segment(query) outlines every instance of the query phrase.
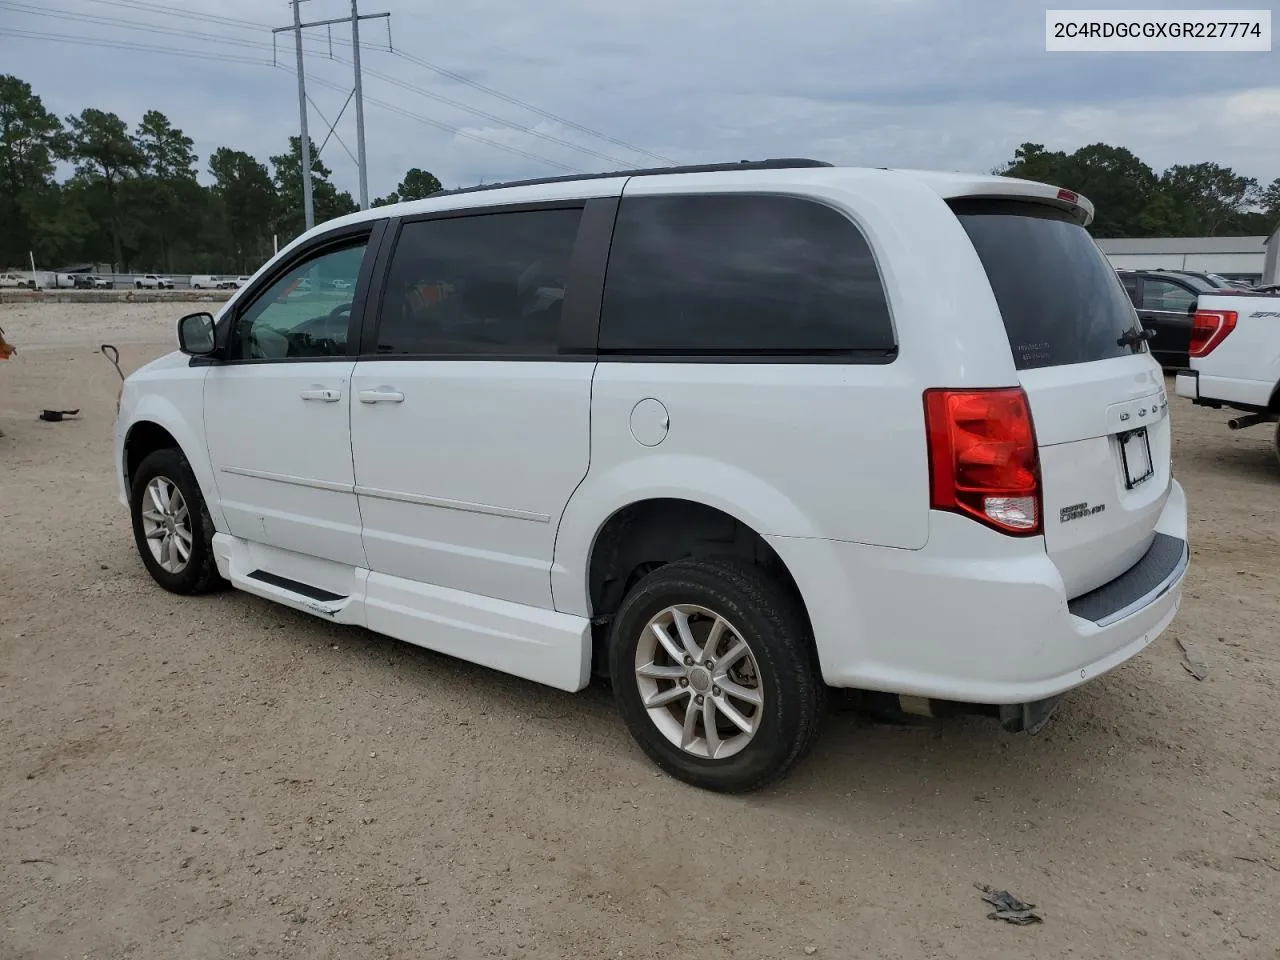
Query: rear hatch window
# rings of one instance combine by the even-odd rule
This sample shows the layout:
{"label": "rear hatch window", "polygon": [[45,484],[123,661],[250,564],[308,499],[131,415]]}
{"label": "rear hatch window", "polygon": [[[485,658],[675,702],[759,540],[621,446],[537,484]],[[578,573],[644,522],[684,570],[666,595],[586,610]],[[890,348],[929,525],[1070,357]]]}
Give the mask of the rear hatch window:
{"label": "rear hatch window", "polygon": [[1018,370],[1092,362],[1146,351],[1145,343],[1131,336],[1141,330],[1137,315],[1117,275],[1085,229],[1064,210],[1033,202],[996,200],[956,200],[949,204],[967,233],[985,269],[1001,313]]}

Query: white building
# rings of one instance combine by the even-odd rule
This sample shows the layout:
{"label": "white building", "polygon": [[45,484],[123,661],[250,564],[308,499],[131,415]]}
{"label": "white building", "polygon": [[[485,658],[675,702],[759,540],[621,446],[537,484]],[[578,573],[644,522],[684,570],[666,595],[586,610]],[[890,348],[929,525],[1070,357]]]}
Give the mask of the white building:
{"label": "white building", "polygon": [[1266,284],[1280,284],[1280,225],[1266,242],[1266,251],[1262,282]]}
{"label": "white building", "polygon": [[[1271,237],[1145,238],[1115,238],[1098,240],[1098,244],[1116,268],[1186,270],[1215,273],[1230,279],[1241,279],[1256,283],[1263,279],[1266,272],[1269,244],[1271,248],[1271,270],[1275,272],[1276,250],[1280,248],[1280,229]],[[1268,278],[1267,282],[1280,282],[1274,278]]]}

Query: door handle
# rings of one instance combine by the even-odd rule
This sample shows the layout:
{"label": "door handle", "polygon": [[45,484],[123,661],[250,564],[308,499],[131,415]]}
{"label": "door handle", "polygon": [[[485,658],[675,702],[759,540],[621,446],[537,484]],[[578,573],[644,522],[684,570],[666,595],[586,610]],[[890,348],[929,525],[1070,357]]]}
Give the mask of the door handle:
{"label": "door handle", "polygon": [[382,402],[400,403],[404,401],[404,394],[389,387],[380,387],[375,389],[367,389],[358,391],[358,398],[362,403],[371,404]]}
{"label": "door handle", "polygon": [[341,390],[314,388],[302,391],[300,395],[303,400],[329,402],[336,402],[341,399]]}

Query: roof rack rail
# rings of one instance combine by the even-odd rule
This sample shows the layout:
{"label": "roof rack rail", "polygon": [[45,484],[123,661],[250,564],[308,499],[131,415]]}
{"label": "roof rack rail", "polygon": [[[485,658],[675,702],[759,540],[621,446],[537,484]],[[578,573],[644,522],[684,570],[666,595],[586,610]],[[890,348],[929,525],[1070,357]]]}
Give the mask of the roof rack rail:
{"label": "roof rack rail", "polygon": [[833,167],[832,163],[806,158],[779,158],[754,161],[747,161],[619,170],[610,172],[575,174],[504,182],[437,191],[427,196],[432,197],[462,194],[522,186],[528,186],[612,178],[689,173]]}

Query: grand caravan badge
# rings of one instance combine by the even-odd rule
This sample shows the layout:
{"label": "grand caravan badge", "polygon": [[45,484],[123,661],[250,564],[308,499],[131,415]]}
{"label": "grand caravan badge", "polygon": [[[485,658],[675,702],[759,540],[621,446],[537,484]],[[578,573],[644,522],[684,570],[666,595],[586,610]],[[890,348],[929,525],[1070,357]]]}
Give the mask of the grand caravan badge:
{"label": "grand caravan badge", "polygon": [[1087,501],[1060,508],[1060,523],[1066,523],[1103,512],[1106,508],[1106,504],[1090,505]]}

